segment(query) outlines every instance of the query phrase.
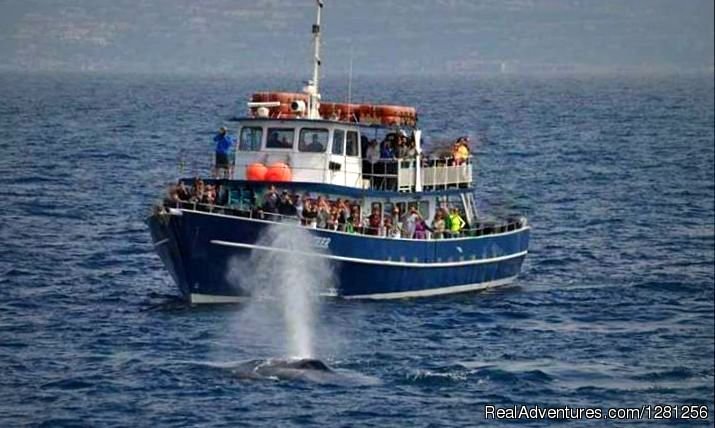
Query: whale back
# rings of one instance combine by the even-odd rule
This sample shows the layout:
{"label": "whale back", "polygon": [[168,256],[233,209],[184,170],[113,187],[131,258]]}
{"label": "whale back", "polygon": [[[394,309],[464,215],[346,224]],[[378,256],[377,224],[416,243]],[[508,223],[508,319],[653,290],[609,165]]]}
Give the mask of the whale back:
{"label": "whale back", "polygon": [[317,359],[311,359],[307,358],[294,361],[288,363],[287,366],[291,368],[303,370],[330,371],[329,367],[323,362]]}

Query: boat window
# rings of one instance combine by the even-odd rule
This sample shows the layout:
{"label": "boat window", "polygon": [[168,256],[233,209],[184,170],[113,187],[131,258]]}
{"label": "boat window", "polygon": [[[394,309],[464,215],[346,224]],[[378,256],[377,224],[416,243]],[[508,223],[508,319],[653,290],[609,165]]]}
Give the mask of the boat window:
{"label": "boat window", "polygon": [[266,148],[281,149],[290,149],[293,147],[294,133],[294,129],[290,128],[268,128],[268,138],[266,144]]}
{"label": "boat window", "polygon": [[328,140],[328,130],[326,129],[303,128],[300,132],[300,136],[298,148],[300,152],[307,152],[322,153],[326,151]]}
{"label": "boat window", "polygon": [[355,131],[347,131],[346,150],[346,156],[359,156],[359,142],[358,133]]}
{"label": "boat window", "polygon": [[333,137],[332,154],[337,155],[343,155],[344,151],[345,135],[345,130],[335,129],[333,132]]}
{"label": "boat window", "polygon": [[261,143],[262,137],[262,127],[243,127],[241,131],[239,145],[239,150],[244,151],[259,151]]}

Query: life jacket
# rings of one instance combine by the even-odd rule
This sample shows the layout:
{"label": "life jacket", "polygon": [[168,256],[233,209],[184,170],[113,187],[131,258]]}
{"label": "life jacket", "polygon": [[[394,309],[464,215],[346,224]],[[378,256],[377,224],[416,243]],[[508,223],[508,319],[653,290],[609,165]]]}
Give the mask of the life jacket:
{"label": "life jacket", "polygon": [[464,221],[459,214],[450,214],[449,216],[450,224],[449,229],[453,232],[459,232],[462,228],[464,224]]}
{"label": "life jacket", "polygon": [[454,151],[453,155],[456,161],[463,161],[467,159],[469,155],[469,149],[464,144],[460,144]]}

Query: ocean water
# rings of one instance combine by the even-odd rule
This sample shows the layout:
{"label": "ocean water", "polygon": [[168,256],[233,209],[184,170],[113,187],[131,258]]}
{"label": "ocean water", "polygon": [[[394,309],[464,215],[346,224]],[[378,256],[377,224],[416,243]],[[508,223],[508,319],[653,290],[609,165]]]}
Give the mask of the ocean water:
{"label": "ocean water", "polygon": [[[469,134],[478,145],[477,185],[480,208],[491,213],[524,212],[533,226],[532,242],[522,275],[513,286],[487,292],[416,300],[377,302],[324,301],[317,320],[321,333],[316,356],[351,379],[370,379],[366,382],[247,379],[229,368],[232,363],[279,356],[281,338],[266,325],[247,331],[241,307],[188,307],[174,301],[175,287],[153,251],[144,219],[168,182],[179,176],[207,172],[214,130],[244,110],[243,103],[253,90],[298,88],[300,82],[282,78],[213,78],[153,76],[2,74],[0,78],[0,329],[0,426],[447,426],[470,426],[495,423],[485,419],[485,405],[612,408],[663,405],[708,405],[709,420],[680,420],[680,426],[712,426],[714,411],[714,269],[715,249],[714,116],[712,76],[625,76],[354,79],[352,100],[416,104],[428,142]],[[325,82],[324,99],[346,99],[345,82],[338,79]],[[672,420],[630,420],[627,425],[669,425]],[[506,421],[506,425],[546,426],[548,420]],[[595,426],[607,424],[604,420],[583,422]]]}

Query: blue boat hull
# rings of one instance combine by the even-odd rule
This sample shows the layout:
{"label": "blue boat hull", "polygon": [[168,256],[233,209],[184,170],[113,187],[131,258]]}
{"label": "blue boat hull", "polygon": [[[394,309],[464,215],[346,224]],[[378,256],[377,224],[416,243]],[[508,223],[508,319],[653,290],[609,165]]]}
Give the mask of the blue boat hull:
{"label": "blue boat hull", "polygon": [[[337,296],[348,298],[395,298],[424,296],[469,291],[509,283],[518,275],[527,252],[530,231],[527,226],[518,230],[485,236],[439,240],[406,240],[366,236],[316,229],[308,229],[317,244],[315,256],[327,258],[337,278],[333,293]],[[271,223],[261,220],[187,210],[172,210],[172,214],[156,214],[148,220],[156,250],[178,286],[183,297],[192,302],[226,302],[238,300],[248,294],[241,283],[240,275],[229,278],[228,272],[232,259],[249,257],[252,251],[273,251],[256,244],[267,227],[301,227],[296,225]],[[321,247],[328,251],[317,251]]]}

